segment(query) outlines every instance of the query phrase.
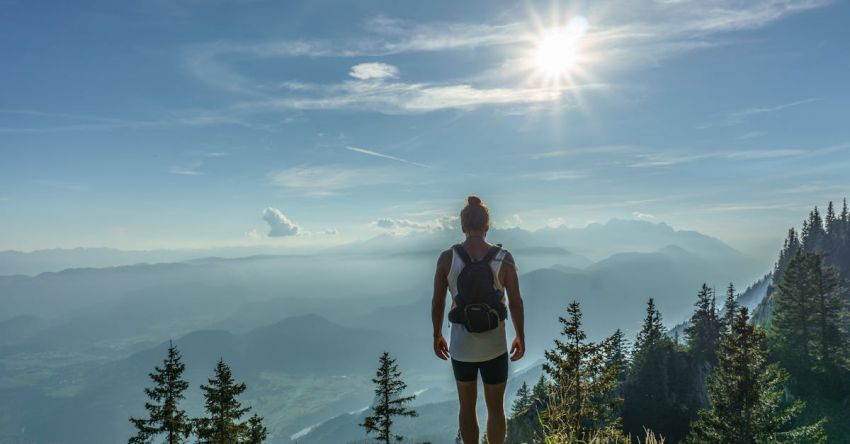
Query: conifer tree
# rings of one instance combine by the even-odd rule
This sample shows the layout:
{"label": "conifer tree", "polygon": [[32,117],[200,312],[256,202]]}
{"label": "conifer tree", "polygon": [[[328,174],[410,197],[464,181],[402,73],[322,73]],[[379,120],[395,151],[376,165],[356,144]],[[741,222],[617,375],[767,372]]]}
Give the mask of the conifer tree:
{"label": "conifer tree", "polygon": [[401,441],[404,437],[392,433],[392,426],[395,417],[417,417],[417,412],[406,407],[408,403],[415,399],[415,395],[407,396],[401,396],[407,386],[401,378],[401,374],[395,361],[388,353],[384,352],[379,359],[379,367],[372,381],[376,386],[375,391],[376,401],[372,408],[372,415],[368,416],[360,426],[365,428],[367,435],[374,432],[378,441],[388,444],[392,441]]}
{"label": "conifer tree", "polygon": [[655,305],[654,299],[650,298],[647,303],[646,314],[641,331],[637,335],[634,345],[633,357],[639,355],[642,351],[647,349],[660,341],[664,336],[665,330],[662,322],[661,315]]}
{"label": "conifer tree", "polygon": [[716,361],[715,350],[721,328],[715,305],[715,298],[714,291],[704,283],[698,294],[698,299],[695,305],[696,309],[691,318],[689,324],[685,329],[688,347],[692,355],[697,363],[707,363],[712,364]]}
{"label": "conifer tree", "polygon": [[721,323],[723,327],[724,332],[728,332],[731,327],[733,319],[737,314],[739,307],[736,297],[736,291],[733,283],[730,282],[728,288],[727,286],[726,299],[724,305],[724,315]]}
{"label": "conifer tree", "polygon": [[782,274],[790,262],[800,251],[802,247],[802,243],[794,228],[789,229],[789,230],[775,267],[774,274],[774,282],[777,283],[781,281]]}
{"label": "conifer tree", "polygon": [[[820,375],[819,382],[832,383],[846,375],[846,359],[848,352],[848,335],[842,323],[847,309],[841,282],[834,268],[825,266],[822,253],[800,253],[790,262],[774,295],[773,317],[769,332],[773,350],[780,361],[798,383],[811,382],[811,375]],[[797,384],[805,393],[807,384]]]}
{"label": "conifer tree", "polygon": [[248,419],[248,428],[245,444],[262,444],[266,439],[268,435],[268,431],[263,422],[263,419],[255,413]]}
{"label": "conifer tree", "polygon": [[526,382],[524,382],[517,391],[516,396],[512,404],[512,416],[516,416],[528,410],[532,406],[533,402],[531,392]]}
{"label": "conifer tree", "polygon": [[149,374],[150,379],[154,382],[154,386],[144,390],[150,401],[145,403],[145,407],[148,412],[148,418],[134,418],[130,419],[137,431],[136,435],[128,440],[128,444],[146,444],[152,442],[155,437],[164,436],[166,444],[179,444],[187,441],[192,429],[191,423],[184,410],[179,408],[179,404],[184,398],[183,392],[188,388],[188,384],[182,377],[185,367],[180,352],[170,341],[168,351],[162,367],[155,367],[155,371]]}
{"label": "conifer tree", "polygon": [[825,225],[826,233],[829,235],[835,234],[837,227],[837,222],[838,220],[835,213],[833,203],[831,200],[828,204],[827,215],[826,214]]}
{"label": "conifer tree", "polygon": [[617,373],[617,379],[620,383],[625,380],[629,363],[627,353],[626,351],[628,346],[627,341],[621,329],[618,328],[606,341],[608,345],[608,349],[609,353],[606,359],[606,366],[611,367],[616,366],[619,370]]}
{"label": "conifer tree", "polygon": [[763,345],[764,334],[761,328],[750,324],[747,309],[742,307],[733,319],[730,333],[723,336],[718,348],[718,362],[707,381],[711,408],[700,411],[698,420],[693,423],[688,442],[692,444],[704,444],[725,443],[731,444],[806,443],[826,443],[822,421],[813,425],[794,428],[789,425],[801,412],[805,405],[801,400],[784,406],[784,384],[788,375],[776,364],[767,364],[765,351]]}
{"label": "conifer tree", "polygon": [[646,314],[642,329],[637,336],[626,381],[623,385],[622,392],[624,401],[621,412],[624,432],[633,436],[643,435],[646,428],[662,433],[669,442],[676,442],[686,436],[689,423],[695,416],[699,406],[699,400],[696,395],[697,389],[689,356],[665,334],[661,315],[651,298],[647,304]]}
{"label": "conifer tree", "polygon": [[619,420],[615,415],[622,399],[613,395],[620,369],[615,366],[607,367],[605,363],[610,351],[606,343],[597,344],[587,341],[585,332],[581,328],[582,314],[578,302],[572,302],[567,309],[567,318],[559,317],[563,327],[560,339],[555,339],[555,349],[545,351],[546,361],[543,367],[553,381],[550,400],[542,419],[547,433],[582,438],[592,433],[600,432],[610,436],[616,436],[619,432],[618,428]]}
{"label": "conifer tree", "polygon": [[230,444],[248,442],[254,444],[261,443],[265,437],[266,431],[259,416],[253,415],[248,421],[242,422],[241,418],[250,411],[251,407],[243,407],[237,397],[246,391],[247,386],[243,383],[237,383],[233,377],[230,367],[221,358],[217,363],[213,379],[209,379],[207,385],[200,385],[204,394],[207,417],[195,419],[195,427],[199,444]]}

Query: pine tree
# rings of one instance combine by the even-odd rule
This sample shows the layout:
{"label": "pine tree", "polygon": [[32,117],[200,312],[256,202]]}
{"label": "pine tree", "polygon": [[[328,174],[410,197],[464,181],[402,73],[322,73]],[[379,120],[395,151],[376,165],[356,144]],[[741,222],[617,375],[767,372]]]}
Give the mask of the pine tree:
{"label": "pine tree", "polygon": [[698,294],[698,299],[695,305],[696,309],[691,318],[689,324],[685,329],[688,347],[692,355],[697,363],[707,363],[712,364],[716,361],[715,350],[719,336],[721,325],[716,311],[714,290],[703,284]]}
{"label": "pine tree", "polygon": [[718,362],[707,381],[711,408],[700,411],[699,418],[693,425],[688,442],[694,444],[712,444],[717,443],[740,444],[793,443],[826,443],[822,421],[813,425],[793,428],[789,425],[801,412],[806,404],[799,400],[783,406],[784,392],[783,386],[787,378],[786,373],[775,364],[767,364],[765,351],[763,345],[764,333],[760,328],[750,324],[747,309],[742,307],[733,319],[730,333],[723,336],[718,349]]}
{"label": "pine tree", "polygon": [[148,418],[142,419],[132,418],[130,419],[137,431],[136,435],[128,440],[128,444],[143,444],[150,443],[155,437],[164,435],[166,444],[179,444],[185,442],[191,433],[191,423],[185,412],[179,408],[179,403],[185,398],[183,393],[188,387],[188,383],[181,378],[185,368],[181,355],[173,343],[169,342],[168,352],[162,367],[155,367],[155,371],[149,374],[150,379],[154,382],[154,386],[144,390],[150,401],[145,403],[145,407],[148,412]]}
{"label": "pine tree", "polygon": [[246,444],[262,444],[268,436],[268,432],[263,422],[263,419],[255,413],[248,419],[248,429],[246,438],[244,442]]}
{"label": "pine tree", "polygon": [[665,329],[662,322],[661,315],[655,305],[654,299],[650,298],[647,303],[646,316],[641,330],[638,334],[634,344],[633,356],[638,356],[640,352],[649,348],[660,341],[664,337]]}
{"label": "pine tree", "polygon": [[800,253],[790,262],[774,295],[773,317],[769,330],[772,348],[782,365],[789,370],[798,388],[806,392],[813,375],[820,375],[822,382],[837,382],[836,377],[844,375],[848,344],[847,332],[843,329],[842,318],[846,312],[846,301],[842,295],[842,286],[835,269],[824,265],[822,255],[818,253]]}
{"label": "pine tree", "polygon": [[794,228],[789,229],[789,230],[775,267],[774,274],[774,282],[780,282],[783,273],[792,259],[799,253],[802,248],[802,243]]}
{"label": "pine tree", "polygon": [[395,417],[416,417],[418,413],[405,406],[414,399],[415,395],[405,397],[400,395],[407,387],[406,383],[401,379],[401,374],[395,361],[388,353],[384,352],[379,359],[379,367],[375,376],[372,380],[375,385],[376,402],[372,407],[372,415],[368,416],[360,426],[365,428],[367,435],[374,432],[378,441],[388,444],[394,440],[401,441],[403,437],[392,433],[391,429]]}
{"label": "pine tree", "polygon": [[512,416],[516,416],[528,410],[532,406],[533,402],[531,396],[531,392],[526,382],[524,382],[517,391],[515,399],[512,404]]}
{"label": "pine tree", "polygon": [[586,341],[586,334],[581,328],[582,314],[578,302],[572,302],[567,309],[568,318],[559,317],[563,327],[561,335],[563,340],[555,338],[555,349],[545,351],[546,361],[542,367],[553,380],[553,385],[549,403],[542,419],[547,433],[570,436],[578,438],[587,436],[592,433],[601,432],[612,436],[618,434],[618,419],[615,414],[622,399],[612,395],[617,385],[617,377],[620,370],[617,366],[609,367],[605,365],[610,349],[606,343],[598,344]]}
{"label": "pine tree", "polygon": [[636,339],[626,380],[622,387],[623,401],[621,414],[624,432],[633,436],[642,436],[646,428],[662,433],[669,442],[677,442],[686,435],[690,421],[694,418],[699,407],[698,390],[695,384],[694,371],[690,358],[687,353],[665,334],[661,314],[654,304],[654,300],[650,299],[647,304],[646,314],[643,326]]}
{"label": "pine tree", "polygon": [[721,322],[724,332],[728,332],[731,327],[732,322],[738,311],[739,307],[736,297],[736,290],[733,283],[730,282],[728,288],[727,286],[726,299],[724,305],[724,315]]}
{"label": "pine tree", "polygon": [[535,405],[540,406],[544,406],[548,401],[548,385],[544,375],[542,373],[538,380],[535,384],[532,389],[532,401]]}
{"label": "pine tree", "polygon": [[216,365],[214,379],[208,380],[208,385],[201,385],[205,400],[205,407],[208,417],[195,419],[195,425],[198,442],[202,444],[230,444],[246,442],[253,444],[261,443],[266,435],[266,430],[262,423],[262,418],[254,414],[247,422],[242,422],[241,418],[250,411],[251,407],[243,407],[237,397],[243,393],[247,388],[245,384],[236,382],[228,365],[221,358]]}
{"label": "pine tree", "polygon": [[624,381],[626,377],[629,363],[627,353],[626,351],[628,347],[627,341],[621,329],[618,328],[606,341],[609,353],[606,359],[605,365],[609,367],[615,367],[618,369],[617,376],[617,380],[620,382]]}

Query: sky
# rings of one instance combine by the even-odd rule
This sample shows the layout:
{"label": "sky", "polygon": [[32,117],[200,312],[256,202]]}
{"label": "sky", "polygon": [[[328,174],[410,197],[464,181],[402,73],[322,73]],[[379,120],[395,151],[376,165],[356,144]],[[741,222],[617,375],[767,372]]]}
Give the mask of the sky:
{"label": "sky", "polygon": [[496,227],[582,226],[615,218],[649,220],[712,235],[749,254],[774,253],[788,228],[799,224],[811,207],[841,200],[850,188],[850,87],[850,3],[824,0],[647,0],[567,2],[468,1],[464,2],[177,0],[43,2],[0,0],[0,250],[105,246],[129,249],[270,245],[294,249],[348,242],[385,233],[413,235],[447,227],[468,194],[477,193],[490,205]]}

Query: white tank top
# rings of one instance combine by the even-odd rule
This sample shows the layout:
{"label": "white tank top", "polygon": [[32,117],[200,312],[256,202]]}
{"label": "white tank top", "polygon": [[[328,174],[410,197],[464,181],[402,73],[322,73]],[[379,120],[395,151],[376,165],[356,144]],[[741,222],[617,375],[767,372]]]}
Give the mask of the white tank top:
{"label": "white tank top", "polygon": [[[450,336],[449,353],[452,359],[465,362],[481,362],[496,358],[507,352],[507,343],[505,327],[505,321],[501,321],[496,329],[478,333],[471,333],[462,325],[449,322]],[[463,261],[456,251],[452,248],[452,263],[447,277],[449,290],[452,297],[452,309],[456,306],[455,299],[458,293],[457,286],[457,279],[464,266]],[[503,291],[502,303],[505,303],[504,288],[499,279],[499,273],[502,263],[507,251],[502,248],[490,264],[494,277],[494,288]]]}

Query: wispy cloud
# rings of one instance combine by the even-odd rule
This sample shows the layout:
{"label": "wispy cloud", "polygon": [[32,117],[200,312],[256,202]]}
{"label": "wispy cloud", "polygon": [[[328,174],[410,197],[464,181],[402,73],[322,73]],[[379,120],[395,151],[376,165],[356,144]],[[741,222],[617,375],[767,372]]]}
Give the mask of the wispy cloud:
{"label": "wispy cloud", "polygon": [[802,205],[794,203],[767,203],[745,202],[743,203],[733,203],[715,204],[703,206],[703,209],[710,212],[736,212],[757,211],[781,209],[793,209],[806,208],[806,205]]}
{"label": "wispy cloud", "polygon": [[688,163],[701,160],[714,159],[747,160],[759,160],[799,156],[810,154],[814,151],[809,150],[795,149],[757,149],[753,150],[733,150],[698,153],[691,153],[687,152],[679,153],[643,153],[636,156],[636,161],[627,166],[634,168],[665,167]]}
{"label": "wispy cloud", "polygon": [[387,159],[399,162],[422,167],[430,168],[430,166],[420,163],[411,161],[401,158],[395,156],[389,155],[366,149],[352,146],[347,146],[346,149],[355,152],[371,156]]}
{"label": "wispy cloud", "polygon": [[791,108],[820,101],[820,98],[809,98],[807,99],[799,100],[772,106],[754,107],[733,111],[728,113],[721,119],[698,126],[697,129],[706,129],[715,127],[730,126],[741,124],[745,122],[750,117],[782,111]]}
{"label": "wispy cloud", "polygon": [[278,171],[272,175],[272,183],[282,188],[315,196],[328,196],[337,194],[341,191],[360,187],[382,185],[399,181],[398,173],[387,168],[361,168],[338,165],[325,165],[315,166],[303,165]]}
{"label": "wispy cloud", "polygon": [[195,162],[185,166],[174,166],[169,169],[169,173],[177,175],[192,176],[198,176],[206,174],[199,170],[202,164],[201,162]]}
{"label": "wispy cloud", "polygon": [[561,170],[559,171],[545,171],[526,174],[522,176],[522,178],[534,180],[551,181],[567,181],[580,179],[589,176],[586,172],[575,171],[571,170]]}
{"label": "wispy cloud", "polygon": [[636,151],[636,147],[628,145],[600,145],[600,146],[565,148],[548,151],[532,155],[531,158],[535,160],[591,155],[619,154],[625,152]]}

